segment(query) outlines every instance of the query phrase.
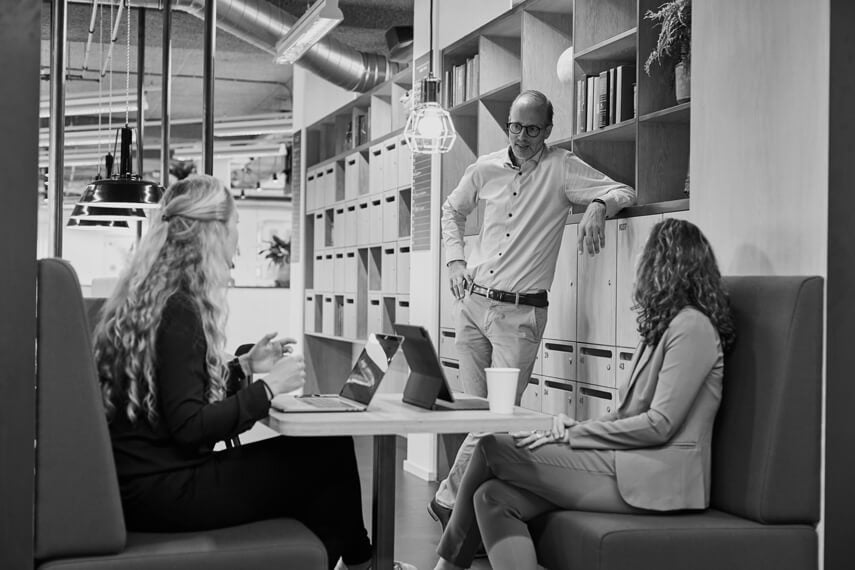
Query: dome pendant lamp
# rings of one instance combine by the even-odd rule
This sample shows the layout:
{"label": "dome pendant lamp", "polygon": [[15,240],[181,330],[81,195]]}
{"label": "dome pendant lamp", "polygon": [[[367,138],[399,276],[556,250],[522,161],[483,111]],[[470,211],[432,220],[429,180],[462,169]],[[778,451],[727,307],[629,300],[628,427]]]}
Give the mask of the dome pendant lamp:
{"label": "dome pendant lamp", "polygon": [[129,208],[152,209],[157,207],[164,190],[159,184],[141,179],[139,175],[133,173],[131,166],[131,149],[133,130],[126,125],[118,130],[121,137],[119,173],[115,175],[91,182],[86,188],[80,200],[79,204],[86,206],[95,206],[101,208]]}
{"label": "dome pendant lamp", "polygon": [[452,148],[457,136],[450,114],[439,103],[439,90],[440,80],[433,75],[433,0],[430,1],[430,60],[428,77],[422,80],[421,87],[420,101],[415,105],[407,121],[404,131],[404,136],[412,153],[432,154],[448,152]]}
{"label": "dome pendant lamp", "polygon": [[[108,172],[106,178],[93,180],[85,189],[79,202],[80,206],[103,208],[140,209],[151,209],[156,208],[164,192],[164,188],[154,182],[143,180],[139,174],[133,174],[131,148],[133,140],[133,129],[128,126],[129,104],[126,104],[125,115],[125,126],[117,130],[117,137],[120,141],[120,157],[118,174],[113,176],[109,170],[111,161],[108,157]],[[126,101],[130,101],[130,0],[125,0],[128,27],[127,34]],[[138,154],[138,170],[142,172],[142,156]],[[137,211],[132,210],[132,217],[136,217]]]}

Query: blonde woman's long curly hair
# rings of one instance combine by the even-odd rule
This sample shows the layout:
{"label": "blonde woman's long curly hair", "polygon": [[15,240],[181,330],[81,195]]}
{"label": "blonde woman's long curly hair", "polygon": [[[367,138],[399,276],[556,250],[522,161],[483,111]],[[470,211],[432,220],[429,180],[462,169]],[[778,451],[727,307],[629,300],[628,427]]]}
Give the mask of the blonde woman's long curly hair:
{"label": "blonde woman's long curly hair", "polygon": [[176,292],[183,292],[194,301],[202,322],[207,349],[205,360],[210,382],[206,395],[210,402],[222,399],[225,393],[224,338],[223,331],[227,313],[225,296],[230,270],[229,221],[235,214],[235,203],[229,191],[215,177],[198,175],[186,178],[172,185],[165,194],[148,231],[121,275],[114,293],[108,300],[94,334],[95,358],[99,372],[103,401],[109,419],[120,413],[135,422],[143,416],[154,425],[158,418],[155,376],[157,357],[155,350],[159,325],[167,302]]}
{"label": "blonde woman's long curly hair", "polygon": [[735,339],[735,330],[727,296],[712,248],[697,226],[685,220],[667,219],[655,225],[643,251],[638,267],[634,293],[635,309],[639,311],[638,321],[638,332],[646,345],[656,346],[673,318],[686,306],[694,307],[706,315],[718,331],[723,350],[729,350]]}

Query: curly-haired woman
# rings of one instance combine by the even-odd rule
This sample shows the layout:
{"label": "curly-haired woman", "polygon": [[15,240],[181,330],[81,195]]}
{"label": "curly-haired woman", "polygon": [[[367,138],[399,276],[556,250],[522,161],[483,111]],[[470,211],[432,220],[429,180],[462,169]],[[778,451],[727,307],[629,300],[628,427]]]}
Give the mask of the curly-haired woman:
{"label": "curly-haired woman", "polygon": [[[215,453],[213,445],[245,431],[268,413],[272,396],[300,388],[306,379],[302,357],[291,354],[290,340],[273,340],[274,334],[266,335],[245,355],[230,361],[224,354],[224,325],[226,317],[226,287],[237,243],[237,211],[231,194],[215,177],[191,176],[172,185],[162,199],[161,208],[107,303],[95,333],[95,354],[109,423],[127,528],[142,531],[185,531],[224,527],[277,516],[293,517],[304,522],[325,543],[331,567],[341,557],[350,568],[366,568],[372,552],[362,517],[361,492],[352,439],[348,438],[294,438],[278,437]],[[251,374],[266,374],[264,378],[248,382]]]}
{"label": "curly-haired woman", "polygon": [[655,225],[638,264],[634,294],[641,342],[635,354],[628,383],[619,387],[620,405],[613,413],[580,423],[562,414],[556,417],[552,431],[488,436],[481,443],[462,481],[459,497],[440,542],[437,569],[467,568],[483,539],[493,569],[536,569],[535,549],[525,521],[557,508],[618,513],[652,513],[680,509],[703,509],[709,505],[712,430],[722,391],[723,354],[734,342],[734,325],[713,251],[697,226],[683,220],[669,219]]}

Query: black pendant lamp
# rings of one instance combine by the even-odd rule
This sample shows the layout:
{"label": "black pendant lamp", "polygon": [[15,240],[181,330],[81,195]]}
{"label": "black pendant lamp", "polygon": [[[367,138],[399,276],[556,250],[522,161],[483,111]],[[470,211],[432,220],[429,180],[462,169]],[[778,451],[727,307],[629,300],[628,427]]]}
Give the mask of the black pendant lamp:
{"label": "black pendant lamp", "polygon": [[142,179],[140,175],[133,173],[131,166],[131,147],[134,130],[127,126],[118,129],[121,138],[119,171],[116,175],[94,181],[87,186],[80,200],[79,205],[103,208],[120,208],[149,209],[156,208],[164,192],[163,187],[156,183]]}
{"label": "black pendant lamp", "polygon": [[[117,130],[117,137],[120,141],[119,169],[117,175],[112,174],[113,155],[107,154],[107,177],[95,180],[86,187],[78,204],[80,206],[117,209],[151,209],[156,208],[164,192],[163,187],[154,182],[143,180],[140,174],[133,174],[131,154],[134,130],[128,126],[129,118],[129,103],[126,102],[125,117],[125,126]],[[127,65],[125,72],[126,78],[126,101],[130,100],[130,21],[131,15],[129,1],[125,0],[127,24],[127,43],[126,47]],[[142,155],[138,152],[137,161],[137,171],[142,172]],[[142,219],[134,213],[130,214],[137,220]],[[113,150],[115,154],[115,141]]]}

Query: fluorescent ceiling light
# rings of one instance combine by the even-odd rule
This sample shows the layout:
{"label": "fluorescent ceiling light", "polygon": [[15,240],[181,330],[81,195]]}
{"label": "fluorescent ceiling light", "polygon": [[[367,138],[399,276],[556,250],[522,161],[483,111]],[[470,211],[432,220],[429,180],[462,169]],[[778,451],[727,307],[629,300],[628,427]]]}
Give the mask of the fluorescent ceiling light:
{"label": "fluorescent ceiling light", "polygon": [[[110,113],[111,107],[114,114],[123,113],[126,109],[135,113],[138,109],[136,92],[132,94],[115,92],[111,94],[103,94],[100,98],[98,93],[91,93],[65,98],[65,116],[76,116],[106,114]],[[51,109],[50,99],[40,101],[39,118],[49,118]],[[148,110],[148,105],[145,97],[143,97],[143,110]]]}
{"label": "fluorescent ceiling light", "polygon": [[[246,144],[242,145],[224,144],[214,144],[214,158],[246,159],[270,156],[284,156],[287,151],[284,144],[276,143],[270,143],[266,144]],[[202,150],[200,145],[175,148],[174,158],[178,160],[201,160],[202,156]]]}
{"label": "fluorescent ceiling light", "polygon": [[214,127],[214,137],[234,137],[275,134],[290,135],[294,130],[292,117],[291,113],[278,113],[267,115],[257,115],[232,118],[215,122]]}
{"label": "fluorescent ceiling light", "polygon": [[[116,133],[117,129],[124,127],[125,123],[114,123],[109,125],[102,125],[100,130],[90,125],[79,127],[66,127],[64,134],[64,144],[66,147],[73,146],[94,146],[100,144],[104,145],[111,150],[116,139]],[[50,133],[48,128],[43,128],[39,130],[39,148],[48,148],[50,144]],[[130,126],[136,127],[135,123],[131,121]],[[148,122],[146,126],[152,126]]]}
{"label": "fluorescent ceiling light", "polygon": [[338,5],[338,0],[317,0],[312,6],[294,25],[276,45],[276,63],[288,63],[292,64],[301,58],[305,52],[313,46],[343,20],[343,15]]}

